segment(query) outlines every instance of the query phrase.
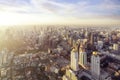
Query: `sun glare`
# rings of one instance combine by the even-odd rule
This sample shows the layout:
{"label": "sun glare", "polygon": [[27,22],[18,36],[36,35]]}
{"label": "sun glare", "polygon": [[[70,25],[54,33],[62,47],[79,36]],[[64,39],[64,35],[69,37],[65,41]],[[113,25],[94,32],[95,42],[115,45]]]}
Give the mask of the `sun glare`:
{"label": "sun glare", "polygon": [[11,25],[18,24],[17,15],[16,14],[6,13],[0,13],[0,26],[7,26]]}

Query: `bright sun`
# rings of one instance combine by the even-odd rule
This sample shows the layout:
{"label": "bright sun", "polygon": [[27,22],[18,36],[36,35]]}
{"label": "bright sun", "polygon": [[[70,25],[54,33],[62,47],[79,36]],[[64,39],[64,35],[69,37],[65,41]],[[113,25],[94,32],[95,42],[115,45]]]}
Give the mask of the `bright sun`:
{"label": "bright sun", "polygon": [[4,26],[17,25],[32,24],[43,24],[56,23],[57,20],[59,20],[56,16],[46,15],[42,15],[38,14],[40,15],[32,14],[24,14],[14,13],[4,12],[0,12],[0,26]]}
{"label": "bright sun", "polygon": [[20,23],[24,24],[24,21],[23,17],[25,17],[18,14],[14,13],[0,12],[0,26],[6,26],[13,25],[22,24]]}

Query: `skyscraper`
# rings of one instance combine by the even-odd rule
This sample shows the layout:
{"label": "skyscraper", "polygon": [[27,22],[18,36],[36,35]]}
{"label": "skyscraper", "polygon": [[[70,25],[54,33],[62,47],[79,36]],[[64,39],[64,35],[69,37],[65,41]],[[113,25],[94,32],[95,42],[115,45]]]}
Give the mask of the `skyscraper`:
{"label": "skyscraper", "polygon": [[98,52],[93,52],[92,56],[91,57],[91,72],[94,77],[98,80],[99,80],[100,72],[100,58],[98,54],[96,53]]}
{"label": "skyscraper", "polygon": [[93,37],[94,37],[93,33],[90,33],[89,36],[90,44],[93,45],[94,44],[94,40]]}
{"label": "skyscraper", "polygon": [[79,51],[79,63],[82,67],[86,67],[85,66],[87,63],[87,53],[86,53],[84,48],[83,45],[81,45]]}
{"label": "skyscraper", "polygon": [[117,50],[115,51],[119,50],[119,44],[115,44],[114,42],[113,46],[113,50]]}
{"label": "skyscraper", "polygon": [[71,52],[71,68],[73,71],[77,71],[78,69],[78,51],[75,49],[74,48]]}

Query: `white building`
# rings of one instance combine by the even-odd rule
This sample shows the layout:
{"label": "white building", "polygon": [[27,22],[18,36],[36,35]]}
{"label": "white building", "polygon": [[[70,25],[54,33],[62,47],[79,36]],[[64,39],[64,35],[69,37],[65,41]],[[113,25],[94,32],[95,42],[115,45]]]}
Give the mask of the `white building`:
{"label": "white building", "polygon": [[85,66],[87,63],[87,56],[86,52],[80,52],[79,55],[79,63],[81,66]]}
{"label": "white building", "polygon": [[66,73],[63,77],[62,80],[78,80],[78,77],[77,77],[75,72],[73,70],[69,69],[68,70],[67,68]]}
{"label": "white building", "polygon": [[103,41],[98,41],[97,43],[98,49],[102,49],[103,45]]}
{"label": "white building", "polygon": [[2,66],[4,64],[8,63],[8,60],[10,56],[11,58],[10,54],[10,52],[9,54],[7,49],[3,49],[0,53],[0,66]]}
{"label": "white building", "polygon": [[78,54],[77,50],[73,49],[71,52],[71,69],[75,71],[78,71],[79,67],[78,66]]}
{"label": "white building", "polygon": [[98,52],[93,52],[93,54],[91,58],[91,72],[94,77],[98,80],[99,80],[100,74],[100,58],[98,54],[96,53]]}
{"label": "white building", "polygon": [[81,44],[79,51],[79,63],[82,67],[86,66],[87,62],[87,53],[86,53],[84,48]]}
{"label": "white building", "polygon": [[113,44],[113,50],[119,50],[119,44]]}

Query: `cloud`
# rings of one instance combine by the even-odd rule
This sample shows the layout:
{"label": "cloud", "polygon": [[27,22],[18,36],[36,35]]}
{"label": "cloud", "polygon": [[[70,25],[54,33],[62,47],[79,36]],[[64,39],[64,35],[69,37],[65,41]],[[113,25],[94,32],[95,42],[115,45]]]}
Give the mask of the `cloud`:
{"label": "cloud", "polygon": [[52,14],[62,16],[71,16],[80,17],[87,16],[85,17],[92,16],[96,16],[94,15],[98,16],[113,15],[120,15],[120,1],[118,0],[91,0],[93,1],[89,0],[75,0],[76,3],[74,3],[71,1],[67,0],[63,1],[53,0],[1,0],[0,3],[0,8],[1,6],[0,10],[4,10],[14,12],[32,13],[47,14]]}
{"label": "cloud", "polygon": [[29,10],[29,7],[27,6],[23,6],[17,7],[5,5],[0,5],[1,9],[0,11],[9,12],[25,12]]}
{"label": "cloud", "polygon": [[30,0],[0,0],[0,4],[2,4],[12,6],[16,6],[25,5],[29,4]]}
{"label": "cloud", "polygon": [[60,3],[56,2],[53,0],[39,0],[41,1],[37,0],[31,0],[31,4],[32,3],[34,8],[37,10],[43,10],[47,12],[47,13],[58,14],[58,15],[61,14],[65,14],[68,10],[72,8],[71,5],[71,4]]}
{"label": "cloud", "polygon": [[25,1],[27,0],[0,0],[0,11],[8,12],[12,13],[11,12],[15,13],[13,12],[25,12],[30,10],[30,8],[28,2]]}
{"label": "cloud", "polygon": [[[79,21],[81,19],[94,19],[92,18],[99,19],[118,19],[116,20],[120,19],[120,1],[118,0],[77,0],[73,1],[69,0],[0,0],[0,11],[3,12],[15,13],[23,15],[31,15],[28,17],[34,17],[36,18],[31,18],[29,19],[41,18],[46,18],[44,21],[48,19],[47,18],[50,18],[49,21],[52,17],[56,18],[53,20],[70,20],[75,21],[73,20]],[[40,19],[36,20],[38,21]]]}
{"label": "cloud", "polygon": [[98,16],[105,16],[110,15],[112,16],[118,14],[116,15],[120,15],[120,12],[118,12],[120,8],[120,5],[117,3],[120,1],[116,0],[115,1],[113,0],[92,0],[94,1],[88,0],[80,0],[75,3],[66,2],[62,1],[63,2],[58,2],[55,0],[31,0],[33,1],[35,6],[38,6],[34,8],[38,9],[36,10],[41,10],[41,8],[44,9],[45,13],[47,12],[50,13],[62,16],[66,16],[70,17],[68,16],[79,17],[87,17],[91,16],[89,17],[93,16],[91,17]]}

